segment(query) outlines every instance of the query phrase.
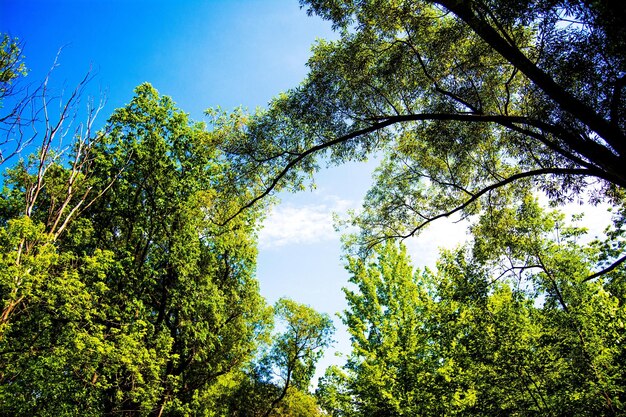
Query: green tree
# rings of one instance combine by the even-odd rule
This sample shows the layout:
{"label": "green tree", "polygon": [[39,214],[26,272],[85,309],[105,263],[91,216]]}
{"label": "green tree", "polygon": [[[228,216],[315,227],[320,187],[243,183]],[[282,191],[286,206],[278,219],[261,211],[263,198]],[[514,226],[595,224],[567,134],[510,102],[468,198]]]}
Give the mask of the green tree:
{"label": "green tree", "polygon": [[319,392],[334,394],[334,398],[319,400],[334,415],[556,415],[619,415],[624,412],[625,402],[623,359],[626,352],[623,347],[626,292],[614,283],[623,281],[623,270],[617,277],[588,280],[590,270],[601,250],[595,243],[587,247],[577,242],[585,230],[564,224],[563,216],[555,212],[544,212],[532,198],[526,197],[519,203],[480,218],[474,230],[474,240],[469,246],[442,253],[437,272],[414,271],[404,249],[391,243],[376,248],[375,254],[366,259],[351,257],[348,266],[354,288],[345,290],[349,306],[343,317],[352,338],[352,352],[342,377],[323,380]]}
{"label": "green tree", "polygon": [[[92,126],[101,107],[90,104],[77,128],[67,121],[77,114],[79,100],[90,79],[88,72],[65,99],[55,97],[49,92],[48,84],[52,69],[38,86],[25,86],[24,81],[27,71],[22,54],[22,44],[16,39],[4,34],[0,46],[0,165],[7,169],[7,181],[2,181],[3,192],[0,201],[0,224],[3,228],[2,277],[0,281],[0,299],[2,306],[0,317],[0,342],[15,315],[28,309],[28,303],[46,283],[47,277],[61,259],[55,245],[68,226],[85,207],[93,203],[99,196],[94,187],[90,162],[94,145],[101,139],[102,134],[93,132]],[[10,159],[21,155],[28,145],[39,145],[39,149],[25,160],[21,160],[11,167],[7,166]],[[66,155],[58,148],[62,140],[68,138],[73,145],[72,154]],[[59,106],[59,111],[50,111],[55,104]],[[40,212],[42,205],[46,205],[47,213]]]}
{"label": "green tree", "polygon": [[345,290],[349,308],[344,314],[344,322],[347,326],[352,340],[352,352],[347,364],[349,394],[353,397],[351,415],[391,416],[408,415],[419,415],[429,411],[433,414],[445,415],[448,404],[445,399],[451,388],[450,384],[437,384],[434,379],[437,375],[436,371],[440,366],[439,359],[442,352],[438,352],[440,344],[429,325],[434,303],[430,297],[427,276],[415,275],[404,248],[398,249],[392,242],[377,250],[377,256],[368,261],[357,258],[350,258],[347,268],[351,276],[350,281],[357,288]]}
{"label": "green tree", "polygon": [[279,327],[284,326],[284,331],[275,336],[270,351],[265,359],[269,372],[275,372],[282,381],[279,385],[280,389],[277,397],[273,398],[264,416],[269,417],[282,402],[291,395],[297,397],[296,391],[304,393],[308,392],[311,379],[315,371],[315,365],[323,353],[323,349],[331,343],[331,339],[334,328],[332,321],[328,315],[318,313],[310,307],[295,302],[289,299],[282,298],[276,302],[274,307]]}
{"label": "green tree", "polygon": [[282,298],[274,304],[274,314],[277,330],[273,333],[270,341],[259,351],[257,360],[251,363],[235,390],[226,400],[227,405],[220,415],[248,417],[277,417],[281,416],[300,417],[322,416],[320,409],[314,396],[309,393],[310,383],[317,362],[330,343],[334,328],[328,315],[319,313],[307,306],[286,298]]}
{"label": "green tree", "polygon": [[259,212],[250,212],[222,227],[216,225],[224,214],[237,208],[247,189],[241,186],[241,196],[219,187],[229,173],[228,161],[215,149],[216,135],[208,133],[204,125],[190,122],[168,97],[161,97],[149,84],[143,84],[127,106],[116,111],[90,146],[76,145],[67,164],[51,155],[14,166],[7,179],[3,205],[26,207],[19,215],[2,218],[1,242],[3,246],[2,297],[15,305],[1,340],[0,396],[3,414],[30,415],[120,414],[125,415],[210,415],[215,386],[228,386],[233,374],[252,358],[258,340],[263,340],[269,316],[254,276],[256,255],[255,230]]}

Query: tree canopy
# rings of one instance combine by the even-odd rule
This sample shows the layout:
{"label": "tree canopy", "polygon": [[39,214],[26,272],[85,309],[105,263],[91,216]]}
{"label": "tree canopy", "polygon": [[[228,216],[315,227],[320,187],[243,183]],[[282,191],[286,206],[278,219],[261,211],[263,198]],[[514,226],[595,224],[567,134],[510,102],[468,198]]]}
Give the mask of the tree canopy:
{"label": "tree canopy", "polygon": [[[146,413],[187,408],[220,377],[248,361],[268,319],[254,276],[255,256],[255,213],[240,217],[226,229],[212,225],[211,210],[236,201],[221,194],[214,184],[227,167],[220,161],[203,126],[191,123],[172,103],[147,84],[137,88],[135,99],[112,115],[103,131],[75,146],[71,160],[80,162],[66,166],[50,153],[31,163],[25,162],[12,169],[5,185],[9,195],[4,204],[19,208],[20,216],[4,217],[2,292],[5,311],[0,342],[3,359],[1,392],[5,411],[15,415],[54,415],[89,409],[94,415],[116,413]],[[88,193],[99,198],[84,200]]]}
{"label": "tree canopy", "polygon": [[609,202],[619,207],[623,205],[626,114],[624,97],[624,10],[615,3],[571,1],[337,1],[302,1],[307,10],[331,21],[340,36],[336,41],[318,41],[309,60],[310,73],[301,85],[274,99],[268,110],[257,116],[246,128],[245,134],[223,147],[240,161],[240,170],[255,174],[269,186],[257,199],[286,184],[302,184],[307,175],[318,169],[322,156],[331,163],[363,159],[382,153],[384,159],[358,222],[362,227],[362,243],[368,246],[386,238],[413,236],[435,219],[455,214],[471,215],[490,205],[496,205],[498,189],[532,186],[543,191],[555,203],[584,199]]}
{"label": "tree canopy", "polygon": [[[0,325],[0,414],[17,416],[84,415],[231,415],[228,405],[234,396],[251,404],[254,392],[246,392],[246,370],[269,342],[273,313],[260,295],[256,278],[256,234],[263,207],[243,213],[223,226],[220,219],[244,204],[252,190],[248,181],[232,182],[230,162],[216,147],[221,134],[195,122],[149,84],[141,84],[129,104],[115,111],[101,130],[80,129],[68,150],[59,150],[57,132],[65,131],[64,120],[73,110],[75,94],[63,106],[58,121],[46,117],[40,147],[27,158],[7,167],[2,192],[0,224],[0,295],[2,306]],[[308,385],[316,360],[329,341],[330,319],[290,300],[282,300],[276,311],[277,316],[293,325],[275,354],[277,366],[288,365],[289,378],[280,387],[264,375],[271,396],[266,398],[265,415],[276,415],[277,410],[317,409]],[[14,136],[25,133],[23,129],[8,129],[7,146],[35,144],[37,136]],[[2,45],[9,54],[20,54],[8,40]],[[3,92],[20,74],[6,76]],[[289,355],[292,338],[298,351]]]}

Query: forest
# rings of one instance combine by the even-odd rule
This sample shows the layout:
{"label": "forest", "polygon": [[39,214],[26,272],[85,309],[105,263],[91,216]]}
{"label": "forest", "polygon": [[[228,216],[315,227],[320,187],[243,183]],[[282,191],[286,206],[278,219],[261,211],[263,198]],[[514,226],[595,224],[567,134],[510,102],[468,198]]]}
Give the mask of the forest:
{"label": "forest", "polygon": [[[406,416],[626,416],[626,53],[626,9],[615,0],[300,0],[303,11],[331,23],[336,39],[316,41],[311,50],[306,78],[255,111],[208,109],[205,121],[196,121],[148,82],[136,86],[131,100],[99,121],[100,105],[80,100],[93,78],[90,72],[62,98],[54,95],[49,87],[54,70],[41,80],[31,80],[25,40],[0,33],[0,416],[402,417]],[[373,159],[380,161],[361,207],[335,225],[343,234],[346,309],[337,315],[349,333],[350,345],[343,364],[330,366],[315,377],[322,354],[332,346],[335,329],[331,315],[286,297],[269,304],[260,293],[257,277],[258,236],[278,193],[304,191],[326,167]],[[412,261],[405,244],[433,224],[452,215],[466,220],[469,239],[458,247],[442,249],[435,269]],[[600,236],[589,235],[585,215],[567,216],[561,208],[571,203],[610,207],[610,224]]]}

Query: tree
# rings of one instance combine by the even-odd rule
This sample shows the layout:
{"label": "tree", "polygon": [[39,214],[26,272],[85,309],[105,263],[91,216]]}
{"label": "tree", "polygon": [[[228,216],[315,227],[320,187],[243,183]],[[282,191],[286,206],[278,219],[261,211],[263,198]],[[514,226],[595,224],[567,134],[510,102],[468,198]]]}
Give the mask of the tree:
{"label": "tree", "polygon": [[[15,277],[24,277],[18,290],[24,292],[0,341],[0,401],[3,415],[73,415],[77,414],[168,415],[209,414],[214,387],[223,385],[252,358],[258,339],[263,339],[269,317],[254,277],[256,221],[260,212],[246,213],[224,227],[216,226],[220,216],[235,209],[247,191],[243,185],[239,195],[219,187],[229,172],[228,161],[214,148],[216,137],[207,131],[204,125],[190,122],[169,97],[162,97],[149,84],[143,84],[126,107],[116,110],[85,155],[80,142],[73,148],[69,164],[60,158],[46,163],[43,173],[36,157],[33,171],[28,163],[19,163],[9,171],[3,196],[10,207],[27,203],[34,183],[39,194],[27,213],[3,214],[1,236],[3,259],[10,267],[1,271],[3,301]],[[36,249],[20,253],[21,241]],[[83,163],[81,170],[75,170],[76,154]],[[82,203],[84,195],[99,197]]]}
{"label": "tree", "polygon": [[471,245],[443,253],[436,271],[414,271],[404,249],[390,242],[376,248],[375,254],[366,259],[351,257],[348,266],[354,288],[345,290],[349,306],[343,317],[352,338],[352,351],[343,374],[322,381],[319,394],[331,393],[335,397],[319,400],[324,405],[334,404],[337,408],[326,409],[334,415],[604,415],[621,415],[625,408],[623,359],[626,352],[619,341],[624,337],[625,295],[623,286],[615,286],[624,276],[584,282],[601,249],[595,244],[586,247],[577,242],[585,230],[564,224],[562,214],[545,211],[529,196],[516,206],[480,219]]}
{"label": "tree", "polygon": [[[106,250],[84,255],[79,266],[75,255],[59,249],[60,242],[67,237],[68,228],[111,184],[114,178],[98,180],[93,177],[93,149],[103,135],[93,131],[92,125],[101,107],[89,104],[81,123],[77,120],[79,100],[90,78],[88,73],[65,99],[53,95],[48,88],[49,75],[33,91],[20,83],[27,72],[21,56],[21,45],[14,39],[4,36],[0,65],[3,114],[0,121],[2,131],[0,164],[7,164],[12,157],[21,156],[26,146],[40,147],[28,157],[7,168],[0,203],[0,298],[2,305],[0,320],[0,392],[3,414],[20,415],[35,413],[38,403],[45,403],[51,398],[58,400],[47,405],[61,413],[67,412],[71,404],[89,404],[93,399],[85,384],[72,385],[68,373],[85,363],[77,361],[72,346],[89,340],[76,321],[79,317],[89,318],[99,314],[93,300],[102,296],[102,287],[90,287],[89,277],[103,273],[103,268],[110,262]],[[70,137],[67,149],[60,148],[61,139]],[[53,104],[59,104],[58,110],[52,110]],[[85,231],[84,224],[75,229]],[[62,383],[54,383],[66,376]]]}
{"label": "tree", "polygon": [[315,370],[316,363],[322,355],[324,350],[331,342],[331,338],[334,328],[328,315],[319,313],[307,306],[283,297],[274,304],[274,316],[278,330],[272,334],[271,341],[261,347],[254,362],[249,365],[236,389],[226,400],[226,406],[219,415],[250,417],[276,417],[280,416],[301,417],[322,416],[314,396],[309,393],[310,382]]}
{"label": "tree", "polygon": [[[380,151],[386,155],[358,223],[363,226],[362,243],[368,247],[387,238],[413,236],[435,219],[455,214],[470,215],[496,203],[491,198],[496,190],[530,183],[545,192],[554,203],[585,197],[583,190],[591,190],[591,202],[607,201],[619,207],[623,204],[626,114],[624,97],[626,61],[622,52],[626,37],[624,8],[613,2],[561,1],[407,1],[391,2],[369,1],[302,1],[307,10],[331,21],[340,36],[335,42],[319,41],[309,61],[310,73],[301,85],[276,98],[267,111],[255,116],[242,137],[236,137],[224,147],[240,160],[242,172],[255,173],[268,185],[258,199],[287,184],[301,184],[309,174],[318,169],[321,155],[331,163],[364,159]],[[622,252],[612,260],[618,264],[626,260]]]}
{"label": "tree", "polygon": [[344,289],[349,308],[343,318],[352,339],[352,352],[346,365],[348,394],[352,396],[351,409],[342,411],[348,415],[394,416],[407,415],[445,414],[449,406],[445,399],[452,387],[446,384],[436,384],[436,369],[440,367],[441,345],[431,327],[429,318],[434,306],[426,278],[414,273],[404,248],[398,248],[391,242],[377,249],[377,256],[369,262],[356,258],[350,259],[347,268],[351,276],[350,282],[356,285],[355,289]]}
{"label": "tree", "polygon": [[190,406],[198,392],[215,382],[217,378],[243,365],[254,351],[256,337],[263,331],[267,317],[254,275],[256,255],[254,232],[258,212],[240,218],[225,227],[215,226],[216,216],[234,206],[247,190],[240,188],[241,195],[221,190],[222,177],[228,175],[228,162],[220,159],[213,143],[214,137],[206,132],[204,125],[189,122],[186,115],[177,109],[169,97],[160,97],[150,85],[137,88],[137,96],[127,107],[116,112],[110,119],[112,143],[120,143],[117,147],[102,149],[110,156],[102,168],[102,176],[109,176],[126,167],[110,193],[90,213],[93,223],[99,226],[94,232],[95,239],[111,248],[120,262],[119,277],[109,276],[116,288],[118,314],[131,317],[139,312],[154,329],[143,337],[147,346],[158,346],[160,338],[165,338],[170,346],[157,382],[160,389],[160,406]]}
{"label": "tree", "polygon": [[285,325],[285,330],[274,338],[274,342],[266,359],[269,369],[277,369],[279,378],[283,381],[278,396],[274,398],[263,417],[269,417],[277,406],[286,398],[291,389],[306,393],[309,388],[310,381],[315,371],[315,364],[323,353],[323,349],[331,343],[331,337],[334,330],[331,319],[325,314],[318,313],[309,307],[295,302],[289,299],[282,298],[275,303],[275,314],[280,321],[280,325]]}
{"label": "tree", "polygon": [[[8,182],[2,181],[3,191],[0,203],[3,213],[0,219],[5,246],[3,253],[4,274],[0,284],[2,307],[0,318],[0,341],[14,314],[25,308],[23,304],[44,285],[48,271],[58,258],[54,244],[69,224],[83,210],[95,201],[100,195],[93,191],[91,172],[92,147],[102,138],[102,133],[96,134],[91,128],[102,106],[88,105],[84,121],[71,126],[79,111],[78,104],[90,77],[88,72],[66,99],[54,96],[49,92],[48,81],[54,65],[43,82],[32,91],[21,85],[27,72],[22,55],[22,47],[17,39],[4,35],[0,47],[0,106],[3,110],[0,120],[2,135],[0,142],[0,167],[17,156],[37,139],[40,147],[27,161],[22,160],[7,170]],[[69,135],[72,145],[66,149],[59,149],[60,143]],[[46,198],[48,212],[43,216],[37,210]],[[53,112],[51,104],[58,104],[59,110]],[[71,155],[63,154],[71,148]],[[111,185],[110,179],[105,189]]]}

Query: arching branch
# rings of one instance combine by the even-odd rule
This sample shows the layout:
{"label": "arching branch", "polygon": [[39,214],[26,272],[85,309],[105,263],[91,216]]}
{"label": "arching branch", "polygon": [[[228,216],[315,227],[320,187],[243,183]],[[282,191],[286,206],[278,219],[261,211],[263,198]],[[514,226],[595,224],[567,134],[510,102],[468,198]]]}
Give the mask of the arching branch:
{"label": "arching branch", "polygon": [[485,187],[475,193],[471,197],[461,204],[452,209],[434,216],[425,218],[425,220],[413,228],[408,234],[391,236],[386,236],[386,238],[400,238],[405,239],[414,235],[421,229],[438,219],[445,218],[450,216],[463,210],[479,199],[484,195],[490,192],[519,180],[532,177],[547,175],[570,175],[593,176],[589,169],[548,168],[544,168],[520,173],[510,176],[503,180]]}
{"label": "arching branch", "polygon": [[[571,134],[560,127],[536,120],[521,116],[491,115],[487,114],[455,113],[423,113],[419,114],[399,115],[384,115],[370,118],[372,125],[318,144],[300,153],[289,153],[295,156],[272,178],[263,191],[221,222],[215,222],[222,227],[243,212],[270,194],[287,174],[306,158],[323,151],[356,138],[375,132],[396,124],[420,121],[455,121],[475,123],[495,123],[532,137],[551,147],[557,146],[547,142],[539,135],[529,130],[521,128],[515,124],[521,124],[537,128],[562,137]],[[617,175],[612,171],[603,170],[604,166],[597,167],[560,148],[556,149],[574,162],[586,168],[579,170],[573,170],[581,174],[598,177],[626,188],[626,178]],[[617,157],[612,156],[608,164],[612,166],[619,163]],[[542,170],[537,170],[533,175],[541,175]],[[592,141],[590,146],[601,146]],[[561,169],[555,168],[551,170],[561,171]],[[562,169],[567,171],[573,171],[569,169]]]}

